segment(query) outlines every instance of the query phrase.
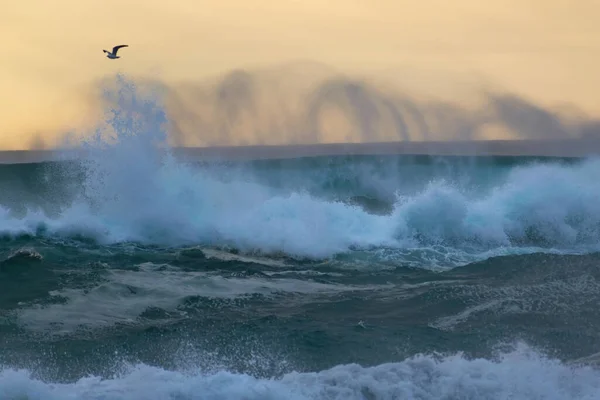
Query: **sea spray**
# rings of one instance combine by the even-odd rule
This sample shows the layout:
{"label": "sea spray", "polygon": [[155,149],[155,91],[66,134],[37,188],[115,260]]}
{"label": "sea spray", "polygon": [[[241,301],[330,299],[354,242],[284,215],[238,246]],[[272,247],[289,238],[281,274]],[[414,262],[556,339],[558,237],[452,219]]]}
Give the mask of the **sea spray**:
{"label": "sea spray", "polygon": [[[81,189],[73,202],[64,206],[60,214],[51,218],[35,208],[18,220],[4,212],[4,234],[41,233],[51,236],[87,237],[102,243],[137,242],[141,244],[224,246],[247,252],[285,254],[290,257],[329,258],[355,252],[368,252],[375,262],[384,248],[386,261],[395,258],[400,265],[415,259],[429,260],[432,266],[453,266],[499,254],[516,254],[540,251],[570,253],[595,252],[598,248],[600,229],[600,187],[595,178],[600,170],[600,161],[593,159],[567,165],[553,161],[512,167],[504,165],[496,171],[491,167],[483,172],[462,166],[459,173],[446,161],[435,160],[429,168],[421,159],[415,166],[404,160],[402,168],[386,172],[386,168],[373,169],[381,160],[350,167],[334,165],[304,176],[298,160],[279,162],[261,176],[247,168],[244,173],[223,167],[203,167],[179,161],[168,148],[168,122],[159,91],[143,89],[126,77],[118,76],[113,86],[107,86],[104,96],[108,117],[81,146],[85,151],[77,163],[83,170]],[[286,165],[296,165],[296,176],[287,187],[281,184]],[[364,194],[381,197],[389,206],[380,206]],[[413,171],[419,171],[420,180],[417,185],[408,178]],[[369,175],[376,170],[380,180],[369,182]],[[320,188],[301,186],[312,179]],[[326,172],[335,177],[327,183]]]}
{"label": "sea spray", "polygon": [[498,360],[468,359],[461,354],[444,357],[417,355],[401,362],[365,367],[354,364],[337,366],[328,370],[309,373],[290,373],[275,379],[258,379],[253,376],[222,371],[210,374],[170,371],[146,365],[134,365],[119,376],[107,379],[92,376],[83,378],[73,383],[48,383],[32,378],[27,370],[0,369],[0,393],[3,399],[40,398],[55,400],[70,398],[96,400],[108,398],[114,399],[147,400],[174,398],[185,400],[219,400],[223,399],[272,400],[286,399],[295,400],[318,400],[453,399],[525,400],[536,399],[559,400],[591,400],[600,397],[600,375],[598,371],[585,366],[571,367],[543,356],[525,347],[503,355]]}

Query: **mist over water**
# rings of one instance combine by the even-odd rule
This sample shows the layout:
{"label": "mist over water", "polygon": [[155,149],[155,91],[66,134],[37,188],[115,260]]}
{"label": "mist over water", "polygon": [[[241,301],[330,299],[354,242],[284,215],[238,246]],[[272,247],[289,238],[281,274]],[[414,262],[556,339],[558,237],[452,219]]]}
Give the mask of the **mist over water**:
{"label": "mist over water", "polygon": [[2,236],[0,276],[0,340],[5,345],[0,354],[0,398],[177,399],[591,399],[600,397],[597,363],[600,291],[597,253],[600,234],[600,159],[570,160],[520,158],[348,156],[237,162],[182,162],[166,147],[168,123],[159,93],[144,91],[122,76],[117,78],[117,89],[104,92],[111,105],[105,123],[81,146],[85,151],[78,160],[48,164],[0,166],[0,229]]}
{"label": "mist over water", "polygon": [[149,244],[229,246],[244,251],[312,258],[327,258],[346,253],[386,248],[386,258],[395,253],[399,263],[407,253],[441,254],[440,264],[458,265],[494,255],[540,251],[570,253],[596,251],[600,222],[599,197],[600,188],[595,179],[600,163],[595,159],[573,162],[522,160],[521,164],[474,160],[469,158],[339,156],[310,160],[193,164],[179,162],[167,148],[166,117],[157,96],[138,94],[136,85],[120,77],[117,91],[106,90],[106,96],[114,106],[108,110],[106,122],[84,143],[85,155],[71,168],[61,167],[62,182],[51,190],[71,199],[62,203],[57,217],[51,218],[32,206],[23,218],[15,219],[4,209],[5,233],[11,235],[41,231],[65,237],[82,236],[107,244],[127,241]]}

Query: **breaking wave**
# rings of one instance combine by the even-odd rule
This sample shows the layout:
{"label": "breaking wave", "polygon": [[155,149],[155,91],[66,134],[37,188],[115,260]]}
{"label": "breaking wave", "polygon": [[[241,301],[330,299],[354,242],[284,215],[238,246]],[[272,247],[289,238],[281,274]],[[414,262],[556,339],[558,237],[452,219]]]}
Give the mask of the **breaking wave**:
{"label": "breaking wave", "polygon": [[[399,261],[406,259],[407,251],[413,258],[415,252],[456,265],[500,254],[525,253],[541,251],[575,253],[597,251],[600,232],[600,160],[591,159],[568,165],[555,162],[538,163],[511,167],[506,173],[493,175],[485,185],[467,187],[444,176],[433,177],[422,187],[410,189],[399,183],[388,191],[393,193],[389,211],[377,214],[362,205],[313,193],[309,189],[286,190],[242,174],[225,179],[211,170],[180,161],[170,154],[166,142],[165,115],[157,98],[140,95],[133,84],[123,80],[118,92],[107,92],[116,102],[104,126],[84,146],[86,153],[77,161],[86,173],[73,202],[62,207],[59,215],[50,217],[40,209],[32,209],[16,218],[8,207],[0,208],[0,224],[5,235],[42,235],[91,238],[106,244],[131,241],[147,244],[229,246],[244,251],[285,254],[293,257],[326,258],[353,251],[372,251],[385,248],[387,257],[395,251]],[[112,140],[106,129],[113,133]]]}

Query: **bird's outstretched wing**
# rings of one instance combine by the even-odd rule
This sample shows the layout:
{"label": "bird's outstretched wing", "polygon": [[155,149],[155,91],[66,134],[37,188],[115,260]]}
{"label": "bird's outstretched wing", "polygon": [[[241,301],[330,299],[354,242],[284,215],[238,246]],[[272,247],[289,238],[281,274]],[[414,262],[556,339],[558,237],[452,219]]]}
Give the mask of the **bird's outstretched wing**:
{"label": "bird's outstretched wing", "polygon": [[116,55],[118,50],[123,47],[128,47],[128,45],[117,45],[119,46],[114,46],[112,50],[112,52],[115,56]]}

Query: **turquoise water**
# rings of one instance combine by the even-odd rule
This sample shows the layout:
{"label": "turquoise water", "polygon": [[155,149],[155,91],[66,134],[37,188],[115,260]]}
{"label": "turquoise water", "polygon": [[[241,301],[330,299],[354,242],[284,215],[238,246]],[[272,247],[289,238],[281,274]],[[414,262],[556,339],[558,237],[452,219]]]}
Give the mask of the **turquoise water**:
{"label": "turquoise water", "polygon": [[[497,157],[349,156],[242,162],[209,162],[183,163],[156,150],[155,143],[163,137],[163,114],[147,99],[137,108],[121,110],[107,121],[118,133],[118,143],[108,147],[92,140],[86,158],[70,161],[0,166],[0,399],[600,399],[600,373],[596,368],[600,346],[599,269],[600,206],[599,161]],[[141,115],[145,123],[132,123]]]}

